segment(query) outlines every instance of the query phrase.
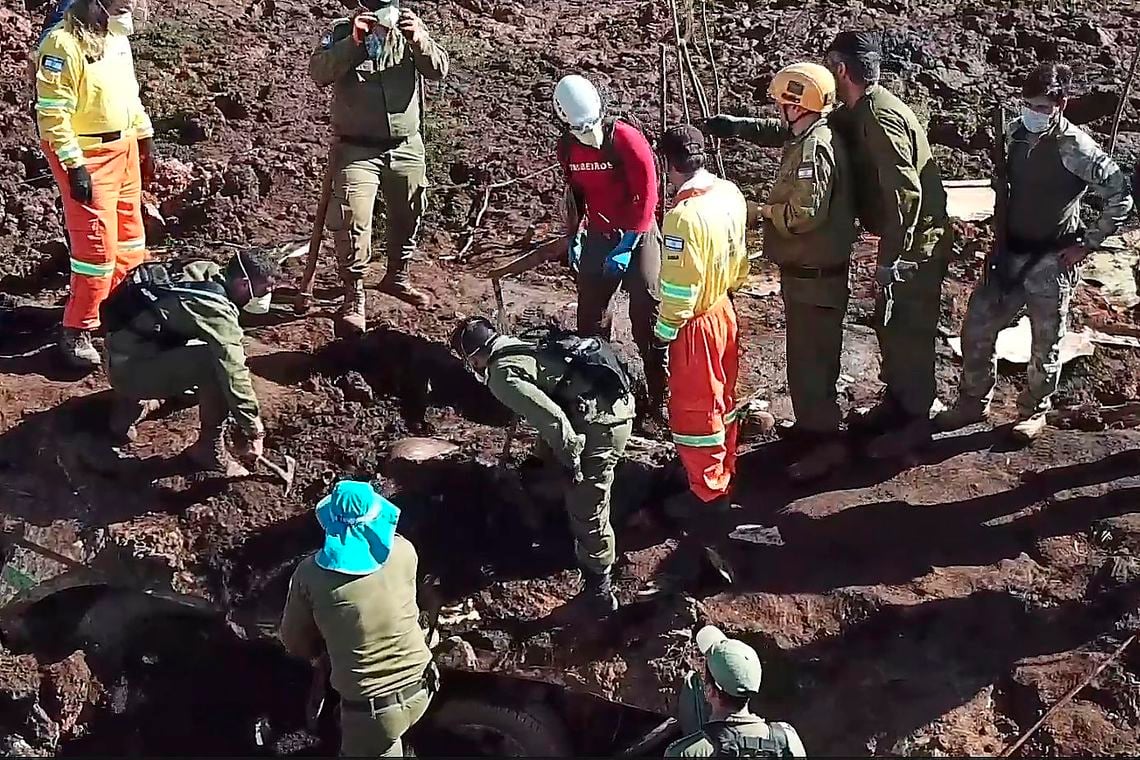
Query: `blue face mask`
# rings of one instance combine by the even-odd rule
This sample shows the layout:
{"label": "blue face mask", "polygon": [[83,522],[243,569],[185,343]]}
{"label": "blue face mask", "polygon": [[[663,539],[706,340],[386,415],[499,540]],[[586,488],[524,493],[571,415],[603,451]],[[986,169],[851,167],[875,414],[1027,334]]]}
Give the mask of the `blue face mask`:
{"label": "blue face mask", "polygon": [[1037,134],[1043,133],[1049,129],[1053,122],[1055,113],[1043,114],[1028,107],[1023,107],[1021,117],[1022,123],[1029,132]]}

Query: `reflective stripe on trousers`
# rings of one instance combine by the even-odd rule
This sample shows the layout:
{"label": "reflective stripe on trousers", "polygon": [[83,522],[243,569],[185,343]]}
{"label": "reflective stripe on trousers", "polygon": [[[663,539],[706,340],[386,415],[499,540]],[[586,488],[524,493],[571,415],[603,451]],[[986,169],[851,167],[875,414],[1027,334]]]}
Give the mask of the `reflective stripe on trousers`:
{"label": "reflective stripe on trousers", "polygon": [[726,296],[710,309],[686,323],[669,347],[670,392],[669,405],[670,428],[680,458],[686,470],[691,491],[703,501],[708,502],[726,494],[735,471],[737,426],[735,420],[736,387],[738,371],[738,330],[735,310]]}
{"label": "reflective stripe on trousers", "polygon": [[74,200],[71,195],[68,173],[47,145],[43,146],[61,194],[71,251],[70,268],[71,272],[70,291],[63,322],[65,327],[90,330],[99,327],[99,307],[110,291],[130,270],[144,261],[147,255],[141,204],[141,176],[137,139],[131,135],[84,152],[85,164],[92,180],[92,200],[86,204]]}

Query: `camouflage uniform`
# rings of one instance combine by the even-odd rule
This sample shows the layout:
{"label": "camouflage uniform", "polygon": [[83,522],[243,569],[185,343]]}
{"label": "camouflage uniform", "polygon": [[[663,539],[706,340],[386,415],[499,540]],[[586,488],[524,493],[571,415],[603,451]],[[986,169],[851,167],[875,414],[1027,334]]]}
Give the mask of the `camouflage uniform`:
{"label": "camouflage uniform", "polygon": [[[562,465],[581,474],[581,481],[567,489],[566,506],[575,540],[577,557],[583,569],[596,574],[606,572],[615,561],[615,536],[609,519],[611,490],[615,470],[630,436],[634,414],[634,397],[630,394],[612,403],[599,397],[575,377],[563,386],[567,370],[564,364],[555,363],[536,353],[512,350],[529,344],[515,338],[499,337],[492,344],[487,373],[487,385],[497,399],[537,429],[541,438],[552,450]],[[577,408],[565,408],[551,397],[557,387],[562,397],[583,399]]]}
{"label": "camouflage uniform", "polygon": [[[1028,368],[1028,388],[1018,402],[1022,417],[1048,411],[1060,377],[1059,345],[1065,334],[1069,302],[1080,276],[1076,268],[1063,268],[1058,253],[1065,248],[1078,243],[1095,250],[1123,224],[1132,207],[1124,172],[1086,133],[1063,118],[1054,128],[1039,136],[1029,133],[1017,119],[1007,128],[1006,150],[1009,181],[1009,202],[1005,251],[1000,251],[1002,276],[990,275],[977,286],[970,299],[962,332],[963,368],[960,389],[961,400],[986,403],[992,397],[996,376],[995,344],[999,331],[1008,325],[1023,307],[1027,307],[1032,329],[1031,357]],[[1081,234],[1080,202],[1089,188],[1104,200],[1103,210],[1094,226]]]}
{"label": "camouflage uniform", "polygon": [[839,376],[844,316],[849,295],[848,268],[855,231],[851,168],[845,144],[834,134],[824,116],[797,137],[777,119],[748,120],[737,131],[735,136],[768,147],[783,147],[783,158],[767,201],[773,215],[763,225],[765,255],[780,266],[782,292],[786,316],[786,345],[788,384],[798,428],[809,433],[836,433],[842,420],[835,387]]}
{"label": "camouflage uniform", "polygon": [[923,127],[910,108],[881,85],[872,85],[854,106],[840,108],[832,115],[832,123],[843,122],[842,134],[850,137],[856,176],[856,195],[859,218],[867,229],[879,235],[878,267],[890,267],[900,260],[918,265],[906,280],[878,290],[875,321],[882,358],[881,378],[887,387],[888,396],[909,418],[927,418],[936,393],[934,370],[936,341],[942,284],[952,246],[952,234],[946,209],[946,194]]}
{"label": "camouflage uniform", "polygon": [[365,46],[354,42],[352,19],[337,19],[310,58],[309,74],[319,86],[333,85],[332,127],[337,139],[330,156],[334,174],[333,193],[327,224],[333,232],[343,282],[349,284],[364,278],[371,260],[371,238],[373,213],[378,191],[383,195],[387,211],[387,266],[386,279],[402,278],[415,251],[417,234],[425,205],[426,174],[425,147],[421,134],[420,79],[441,80],[449,70],[449,55],[430,37],[418,46],[409,43],[397,29],[388,34],[380,60],[369,59]]}

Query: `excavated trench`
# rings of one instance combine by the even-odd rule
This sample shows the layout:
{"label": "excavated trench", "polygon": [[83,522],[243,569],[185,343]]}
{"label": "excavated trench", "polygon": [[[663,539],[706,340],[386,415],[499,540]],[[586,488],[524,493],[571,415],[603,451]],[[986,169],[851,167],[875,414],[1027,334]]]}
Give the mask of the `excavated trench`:
{"label": "excavated trench", "polygon": [[[77,690],[100,697],[79,716],[78,729],[57,745],[57,756],[139,755],[326,756],[336,752],[335,692],[314,731],[306,727],[305,706],[310,684],[309,666],[285,654],[275,641],[243,628],[218,611],[204,608],[200,600],[164,598],[110,586],[77,586],[52,594],[4,620],[4,647],[15,654],[33,654],[42,662],[60,662],[76,651],[84,653],[90,683],[74,685]],[[576,754],[610,754],[632,743],[661,721],[651,713],[540,683],[498,675],[444,670],[444,685],[427,716],[408,738],[421,754],[432,756],[570,756]],[[0,734],[15,730],[6,717],[0,710]]]}

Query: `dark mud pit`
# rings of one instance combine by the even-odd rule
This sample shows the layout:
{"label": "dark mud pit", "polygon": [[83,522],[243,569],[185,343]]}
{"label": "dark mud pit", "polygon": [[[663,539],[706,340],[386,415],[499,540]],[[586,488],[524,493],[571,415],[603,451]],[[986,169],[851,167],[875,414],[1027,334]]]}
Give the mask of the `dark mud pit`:
{"label": "dark mud pit", "polygon": [[[107,461],[97,441],[109,401],[103,376],[69,377],[51,359],[65,290],[67,252],[53,188],[35,138],[21,53],[0,60],[0,405],[0,508],[5,525],[67,557],[96,565],[95,579],[61,590],[38,581],[68,575],[65,566],[18,549],[6,556],[0,591],[36,635],[6,632],[0,656],[0,731],[9,754],[92,753],[205,754],[318,753],[336,738],[302,725],[308,668],[283,656],[271,638],[290,570],[319,538],[311,508],[336,478],[371,478],[404,509],[403,524],[444,601],[439,628],[450,693],[414,740],[427,750],[503,754],[603,753],[631,742],[656,720],[640,710],[669,713],[677,678],[692,662],[691,633],[706,620],[754,643],[766,662],[761,712],[796,724],[812,754],[984,754],[1006,746],[1138,625],[1140,437],[1132,431],[1053,430],[1031,450],[1011,450],[1001,430],[967,429],[892,467],[867,463],[810,488],[790,488],[781,470],[796,452],[770,437],[749,440],[741,459],[737,509],[722,524],[777,526],[783,547],[727,540],[719,547],[738,572],[735,588],[696,599],[648,593],[673,559],[672,531],[649,516],[676,484],[669,448],[643,443],[619,475],[615,498],[622,612],[602,626],[566,621],[558,610],[578,586],[556,482],[526,461],[533,432],[514,443],[512,477],[494,471],[509,417],[442,346],[457,317],[494,308],[485,272],[553,231],[559,179],[554,171],[548,94],[558,75],[580,69],[601,81],[616,112],[657,125],[657,44],[673,27],[662,2],[615,2],[600,6],[551,0],[527,4],[444,0],[417,8],[453,55],[453,76],[428,88],[428,145],[434,189],[415,275],[435,296],[435,307],[421,315],[370,290],[371,333],[357,344],[330,344],[335,279],[331,265],[318,279],[318,308],[302,320],[283,304],[250,325],[248,347],[273,451],[298,458],[298,482],[288,499],[267,473],[236,484],[192,477],[178,456],[197,430],[191,398],[143,424],[125,462]],[[160,3],[134,40],[139,73],[163,154],[149,235],[158,255],[225,257],[231,244],[283,244],[307,238],[325,152],[328,98],[304,78],[305,59],[340,7],[333,0]],[[927,120],[945,175],[978,178],[988,172],[986,114],[994,96],[1012,97],[1027,66],[1056,57],[1074,63],[1082,93],[1069,112],[1104,142],[1140,19],[1135,3],[990,5],[875,1],[855,5],[718,2],[708,7],[728,112],[756,113],[773,71],[799,57],[817,58],[835,30],[854,23],[888,29],[887,82]],[[1140,753],[1140,653],[1134,647],[1046,723],[1024,753]],[[779,418],[789,417],[779,297],[738,298],[745,343],[741,393],[758,390]],[[869,288],[874,241],[857,251],[841,386],[845,409],[869,405],[879,390]],[[1118,403],[1136,397],[1140,379],[1135,349],[1103,347],[1066,368],[1059,405]],[[508,310],[516,328],[574,314],[575,293],[563,270],[554,265],[504,284]],[[944,294],[943,338],[957,333],[987,240],[985,228],[964,225]],[[725,143],[727,173],[759,201],[776,166],[776,152]],[[185,595],[132,624],[89,630],[123,588]],[[1136,316],[1087,286],[1076,300],[1073,324],[1136,334]],[[7,52],[27,49],[45,2],[0,0],[0,37]],[[463,262],[453,260],[482,184],[526,175],[525,181],[495,189],[482,227]],[[394,443],[412,435],[446,440],[457,450],[419,465],[391,460]],[[1140,149],[1139,95],[1125,108],[1118,157],[1131,168]],[[1024,371],[1004,366],[997,397],[997,422],[1009,422]],[[948,344],[940,338],[939,394],[951,401],[959,369]],[[634,367],[627,322],[619,321],[616,338]],[[491,686],[466,670],[518,678]],[[757,283],[771,280],[768,264],[756,262]],[[83,591],[112,578],[115,592]]]}

